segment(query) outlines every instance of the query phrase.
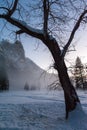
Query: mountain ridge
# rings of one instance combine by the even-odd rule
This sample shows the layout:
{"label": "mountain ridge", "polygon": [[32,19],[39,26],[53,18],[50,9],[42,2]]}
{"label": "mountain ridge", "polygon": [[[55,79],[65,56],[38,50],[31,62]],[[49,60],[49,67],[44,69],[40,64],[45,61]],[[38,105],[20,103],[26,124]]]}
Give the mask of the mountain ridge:
{"label": "mountain ridge", "polygon": [[9,83],[10,87],[8,88],[17,90],[24,89],[25,84],[27,83],[29,85],[29,89],[33,89],[31,88],[38,89],[47,89],[48,85],[52,83],[54,80],[55,82],[56,76],[52,74],[48,74],[45,70],[42,69],[31,60],[25,56],[25,52],[22,44],[20,41],[16,41],[15,43],[11,43],[7,40],[4,40],[0,42],[0,47],[2,48],[6,61],[6,68],[9,79]]}

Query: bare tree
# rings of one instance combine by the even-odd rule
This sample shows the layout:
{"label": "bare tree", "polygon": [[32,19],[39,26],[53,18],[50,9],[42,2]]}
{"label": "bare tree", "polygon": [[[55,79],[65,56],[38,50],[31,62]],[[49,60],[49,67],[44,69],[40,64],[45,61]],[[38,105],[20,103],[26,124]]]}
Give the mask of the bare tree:
{"label": "bare tree", "polygon": [[[57,0],[38,0],[35,4],[35,1],[31,1],[31,5],[29,0],[26,4],[27,6],[25,10],[25,6],[22,5],[22,2],[23,2],[24,5],[24,1],[16,0],[12,0],[12,4],[10,1],[6,0],[5,1],[5,6],[1,5],[0,9],[2,10],[0,16],[1,19],[5,19],[8,22],[17,27],[18,27],[18,31],[17,29],[16,34],[21,34],[25,33],[42,41],[42,43],[46,45],[51,53],[53,57],[54,61],[54,68],[57,70],[59,79],[62,87],[64,91],[65,100],[66,108],[66,118],[68,118],[68,116],[69,112],[75,109],[77,105],[77,103],[80,103],[79,99],[75,90],[71,82],[67,72],[67,68],[65,64],[64,58],[71,44],[75,34],[77,30],[78,30],[81,23],[86,21],[86,16],[87,12],[86,8],[83,10],[82,6],[86,4],[81,0],[81,2],[77,0],[63,0],[65,1]],[[34,12],[33,14],[31,10],[28,10],[31,8]],[[31,21],[30,19],[34,20],[31,25]],[[36,27],[36,22],[39,25],[37,26]],[[39,20],[38,17],[37,16],[39,13]],[[25,20],[25,15],[27,16]],[[37,18],[37,19],[35,19],[35,15]],[[41,21],[41,23],[38,22]],[[67,32],[67,33],[64,32],[68,31]],[[26,12],[25,14],[23,13]],[[62,37],[65,36],[64,38]],[[34,18],[33,16],[34,14]],[[28,22],[27,20],[28,18]]]}

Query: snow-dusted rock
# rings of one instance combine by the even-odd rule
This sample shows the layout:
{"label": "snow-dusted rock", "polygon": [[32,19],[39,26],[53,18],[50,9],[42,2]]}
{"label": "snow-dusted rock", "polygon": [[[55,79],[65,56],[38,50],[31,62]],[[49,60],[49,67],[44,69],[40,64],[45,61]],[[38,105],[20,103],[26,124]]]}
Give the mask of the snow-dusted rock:
{"label": "snow-dusted rock", "polygon": [[55,75],[49,74],[36,65],[33,61],[28,58],[26,58],[24,49],[21,42],[19,41],[14,42],[16,43],[10,43],[9,41],[5,40],[4,40],[0,42],[0,45],[4,53],[5,58],[6,62],[6,67],[8,74],[9,81],[10,85],[10,89],[14,89],[18,90],[22,89],[23,90],[26,83],[27,82],[29,86],[30,89],[39,89],[43,88],[44,89],[56,79]]}

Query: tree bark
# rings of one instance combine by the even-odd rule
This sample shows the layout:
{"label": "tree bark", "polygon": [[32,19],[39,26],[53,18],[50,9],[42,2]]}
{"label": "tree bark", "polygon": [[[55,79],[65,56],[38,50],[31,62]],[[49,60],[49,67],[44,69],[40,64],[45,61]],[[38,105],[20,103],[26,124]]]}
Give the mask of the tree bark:
{"label": "tree bark", "polygon": [[79,104],[80,102],[80,101],[74,87],[72,84],[68,75],[66,66],[63,60],[61,64],[61,61],[60,61],[57,63],[58,67],[56,68],[58,72],[58,76],[62,87],[64,91],[65,102],[66,110],[66,120],[68,117],[69,112],[73,111],[76,107],[78,102]]}
{"label": "tree bark", "polygon": [[54,63],[54,68],[57,70],[59,79],[62,87],[64,91],[65,102],[66,112],[66,120],[68,117],[69,112],[75,109],[77,105],[77,103],[80,103],[80,101],[74,87],[71,82],[68,74],[66,65],[65,64],[64,59],[61,55],[61,51],[56,40],[54,39],[50,39],[52,38],[47,37],[47,39],[43,40],[43,41],[49,49],[54,59],[55,65]]}

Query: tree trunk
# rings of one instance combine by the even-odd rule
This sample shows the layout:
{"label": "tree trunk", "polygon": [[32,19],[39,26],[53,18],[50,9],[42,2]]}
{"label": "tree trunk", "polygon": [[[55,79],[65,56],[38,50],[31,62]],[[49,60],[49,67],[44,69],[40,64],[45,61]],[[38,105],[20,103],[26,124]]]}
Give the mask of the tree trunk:
{"label": "tree trunk", "polygon": [[56,66],[56,68],[58,72],[58,76],[62,87],[64,91],[65,100],[66,112],[66,120],[68,117],[69,112],[75,109],[77,105],[77,103],[80,103],[78,96],[73,85],[72,84],[68,75],[66,66],[63,60],[62,62],[60,61],[59,61]]}
{"label": "tree trunk", "polygon": [[54,68],[57,70],[59,79],[62,87],[64,91],[65,100],[66,112],[66,120],[68,117],[69,112],[75,109],[77,105],[77,103],[80,103],[79,99],[74,87],[71,82],[69,76],[67,72],[67,68],[65,64],[64,59],[61,55],[61,51],[56,40],[53,38],[53,39],[48,36],[48,37],[42,40],[43,41],[50,51],[53,57],[55,63],[54,66],[55,64]]}

